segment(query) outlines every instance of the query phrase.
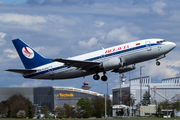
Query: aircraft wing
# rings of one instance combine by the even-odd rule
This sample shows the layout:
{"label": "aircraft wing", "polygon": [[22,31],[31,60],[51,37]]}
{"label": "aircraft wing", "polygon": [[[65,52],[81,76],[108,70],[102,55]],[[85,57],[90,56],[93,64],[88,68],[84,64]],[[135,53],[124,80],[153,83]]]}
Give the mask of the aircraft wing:
{"label": "aircraft wing", "polygon": [[56,59],[51,60],[54,61],[61,62],[70,67],[75,67],[85,70],[89,71],[93,69],[93,68],[100,67],[98,66],[102,63],[98,62],[94,62],[86,61],[75,60],[65,59],[58,58]]}
{"label": "aircraft wing", "polygon": [[4,71],[16,72],[15,73],[28,74],[32,73],[37,71],[38,70],[25,69],[8,69]]}

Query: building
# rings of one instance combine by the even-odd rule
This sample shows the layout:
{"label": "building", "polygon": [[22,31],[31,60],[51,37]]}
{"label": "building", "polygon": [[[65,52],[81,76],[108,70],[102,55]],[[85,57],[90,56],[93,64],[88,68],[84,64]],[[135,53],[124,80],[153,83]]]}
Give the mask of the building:
{"label": "building", "polygon": [[141,116],[151,116],[156,114],[156,106],[154,105],[149,105],[147,106],[141,106],[140,108],[140,112]]}
{"label": "building", "polygon": [[[151,83],[151,77],[149,76],[144,76],[146,77],[142,77],[142,96],[147,90],[150,93],[151,97],[151,103],[155,102],[153,101],[160,102],[167,100],[170,102],[176,97],[179,95],[180,97],[180,77],[176,77],[172,78],[162,79],[162,82],[160,83]],[[128,84],[122,84],[121,87],[122,94],[124,93],[128,94],[132,94],[135,100],[135,105],[139,103],[140,103],[140,99],[143,99],[143,97],[141,98],[140,92],[141,94],[140,83],[140,78],[134,78],[133,80],[132,78]],[[113,103],[115,103],[119,104],[120,102],[120,87],[117,87],[112,89],[113,97]]]}
{"label": "building", "polygon": [[79,89],[71,87],[27,87],[1,87],[0,90],[0,102],[6,100],[10,97],[15,94],[20,94],[27,98],[33,103],[35,107],[40,107],[44,105],[48,106],[51,111],[55,109],[55,107],[62,107],[64,104],[65,103],[71,106],[75,106],[76,108],[76,104],[80,98],[87,97],[90,99],[95,96],[103,96],[103,94],[87,90]]}

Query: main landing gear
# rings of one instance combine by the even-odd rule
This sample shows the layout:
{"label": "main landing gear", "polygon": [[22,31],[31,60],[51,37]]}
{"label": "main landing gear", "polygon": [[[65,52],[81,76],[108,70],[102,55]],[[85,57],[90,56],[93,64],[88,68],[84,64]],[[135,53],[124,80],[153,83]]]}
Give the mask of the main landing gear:
{"label": "main landing gear", "polygon": [[[107,81],[107,75],[106,77],[105,72],[103,72],[103,76],[101,78],[102,81]],[[97,74],[96,73],[93,77],[94,80],[99,80],[100,76]]]}

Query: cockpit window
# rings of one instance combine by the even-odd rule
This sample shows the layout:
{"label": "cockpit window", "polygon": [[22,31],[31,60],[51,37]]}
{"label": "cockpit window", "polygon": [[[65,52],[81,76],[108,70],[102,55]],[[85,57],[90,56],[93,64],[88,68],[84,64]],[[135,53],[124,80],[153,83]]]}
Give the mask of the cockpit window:
{"label": "cockpit window", "polygon": [[167,41],[165,40],[160,40],[162,41],[157,41],[157,43],[162,43]]}

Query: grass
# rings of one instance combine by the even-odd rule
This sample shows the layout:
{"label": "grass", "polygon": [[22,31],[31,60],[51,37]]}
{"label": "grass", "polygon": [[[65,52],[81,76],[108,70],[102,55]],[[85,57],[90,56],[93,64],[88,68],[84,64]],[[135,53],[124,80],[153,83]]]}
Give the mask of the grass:
{"label": "grass", "polygon": [[[155,117],[151,118],[123,118],[121,119],[128,120],[180,120],[180,118],[165,118],[167,119],[163,118],[158,118]],[[26,120],[28,119],[22,118],[0,118],[0,120]],[[94,120],[96,119],[61,119],[60,120]],[[102,118],[97,118],[97,120],[108,120],[117,119],[115,118],[110,118],[106,119]],[[48,119],[49,120],[54,120],[56,119]],[[55,120],[59,120],[59,119],[57,119]],[[34,119],[29,119],[32,120]]]}

